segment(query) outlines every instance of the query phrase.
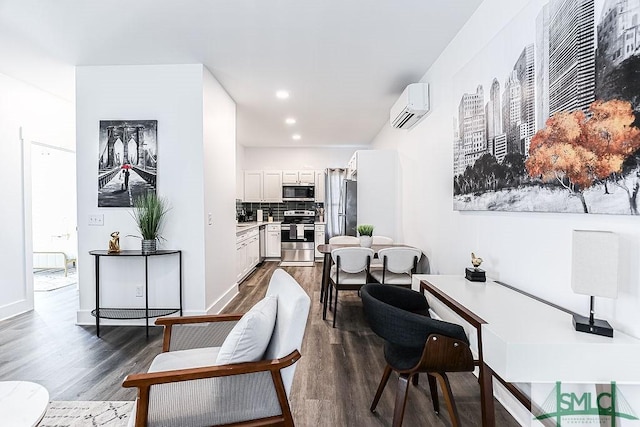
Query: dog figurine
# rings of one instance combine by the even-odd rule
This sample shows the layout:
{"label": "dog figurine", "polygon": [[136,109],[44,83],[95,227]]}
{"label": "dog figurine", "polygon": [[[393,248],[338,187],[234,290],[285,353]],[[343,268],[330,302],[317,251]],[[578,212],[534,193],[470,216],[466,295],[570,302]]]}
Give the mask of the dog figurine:
{"label": "dog figurine", "polygon": [[109,242],[108,249],[108,253],[118,253],[121,251],[119,243],[119,231],[114,231],[116,232],[111,233],[111,239]]}

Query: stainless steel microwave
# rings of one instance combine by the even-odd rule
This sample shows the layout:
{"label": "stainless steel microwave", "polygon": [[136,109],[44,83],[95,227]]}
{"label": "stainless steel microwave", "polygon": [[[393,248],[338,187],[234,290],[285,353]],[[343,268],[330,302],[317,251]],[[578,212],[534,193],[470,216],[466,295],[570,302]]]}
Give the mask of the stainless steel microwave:
{"label": "stainless steel microwave", "polygon": [[282,197],[283,201],[315,201],[315,188],[313,184],[283,184],[282,191]]}

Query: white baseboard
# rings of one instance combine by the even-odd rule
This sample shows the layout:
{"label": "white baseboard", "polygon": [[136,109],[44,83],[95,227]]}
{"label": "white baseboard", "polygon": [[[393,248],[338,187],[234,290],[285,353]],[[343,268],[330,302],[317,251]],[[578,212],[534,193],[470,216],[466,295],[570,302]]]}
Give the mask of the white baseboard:
{"label": "white baseboard", "polygon": [[217,314],[221,312],[229,303],[234,298],[238,295],[238,285],[237,283],[230,287],[228,291],[226,292],[206,310],[206,314]]}
{"label": "white baseboard", "polygon": [[33,305],[29,303],[27,299],[13,302],[4,306],[0,307],[0,321],[13,317],[31,310],[33,310]]}

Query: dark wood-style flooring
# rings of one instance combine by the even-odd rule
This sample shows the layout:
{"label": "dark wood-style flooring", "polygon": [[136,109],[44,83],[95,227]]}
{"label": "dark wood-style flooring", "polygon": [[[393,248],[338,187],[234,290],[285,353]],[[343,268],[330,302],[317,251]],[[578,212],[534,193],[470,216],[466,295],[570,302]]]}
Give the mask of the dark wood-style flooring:
{"label": "dark wood-style flooring", "polygon": [[[121,383],[126,374],[146,371],[154,356],[161,351],[161,328],[152,328],[146,340],[143,327],[102,327],[100,339],[95,336],[95,327],[74,325],[78,302],[76,289],[72,286],[49,292],[36,293],[36,311],[0,322],[0,380],[21,380],[38,382],[49,390],[51,400],[135,400],[134,390],[121,388]],[[319,285],[322,273],[321,263],[312,268],[285,267],[311,295],[311,308],[292,391],[291,404],[296,426],[390,426],[393,414],[396,378],[393,374],[374,414],[368,410],[384,367],[382,342],[367,326],[362,313],[361,301],[355,292],[341,292],[339,297],[340,311],[336,330],[331,327],[331,312],[326,321],[322,320],[319,299]],[[417,387],[411,386],[403,426],[450,426],[447,410],[442,405],[440,415],[434,414],[426,381],[422,380]],[[457,373],[449,375],[463,426],[481,426],[478,380],[471,373]],[[240,286],[240,293],[225,309],[225,313],[244,312],[264,296],[271,274],[278,264],[268,261]],[[496,401],[496,426],[518,426],[516,422],[500,404]]]}

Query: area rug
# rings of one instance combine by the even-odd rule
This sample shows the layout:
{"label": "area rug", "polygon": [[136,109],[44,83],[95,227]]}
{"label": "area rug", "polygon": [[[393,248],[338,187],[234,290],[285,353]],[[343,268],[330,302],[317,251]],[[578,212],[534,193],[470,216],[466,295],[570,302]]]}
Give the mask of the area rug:
{"label": "area rug", "polygon": [[129,415],[131,413],[134,403],[130,401],[51,401],[42,421],[37,425],[40,427],[87,427],[91,426],[112,427],[127,427]]}
{"label": "area rug", "polygon": [[34,291],[49,291],[72,285],[77,283],[77,273],[75,269],[69,269],[68,274],[65,278],[64,274],[64,270],[54,269],[48,269],[44,270],[34,271]]}

